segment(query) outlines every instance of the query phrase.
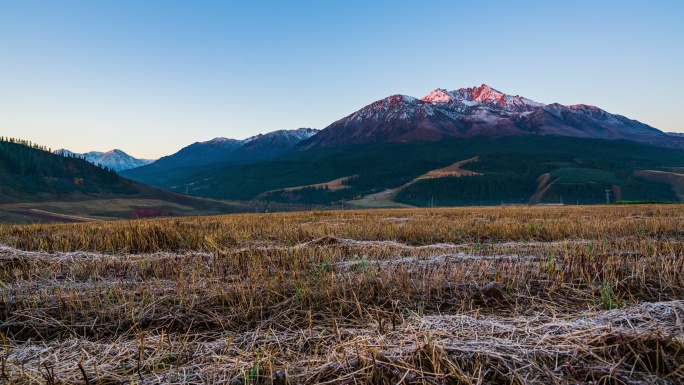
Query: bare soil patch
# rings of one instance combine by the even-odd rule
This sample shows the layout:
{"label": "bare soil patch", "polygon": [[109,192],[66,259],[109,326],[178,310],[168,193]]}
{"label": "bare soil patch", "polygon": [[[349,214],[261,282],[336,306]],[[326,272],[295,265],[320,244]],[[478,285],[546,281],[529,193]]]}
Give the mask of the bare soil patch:
{"label": "bare soil patch", "polygon": [[411,182],[407,185],[414,183],[416,181],[424,179],[437,178],[450,176],[454,176],[459,177],[464,176],[483,175],[480,173],[474,172],[462,169],[461,167],[466,164],[474,162],[477,162],[479,157],[478,156],[465,160],[457,162],[449,166],[442,168],[430,171],[427,173],[422,175]]}

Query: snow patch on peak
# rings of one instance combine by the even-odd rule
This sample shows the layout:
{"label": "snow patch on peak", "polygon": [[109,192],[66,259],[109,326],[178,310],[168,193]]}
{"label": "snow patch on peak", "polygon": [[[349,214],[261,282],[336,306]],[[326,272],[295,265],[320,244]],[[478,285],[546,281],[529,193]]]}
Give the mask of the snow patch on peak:
{"label": "snow patch on peak", "polygon": [[578,111],[578,110],[589,111],[596,111],[594,112],[602,111],[604,111],[599,108],[591,105],[583,104],[577,104],[573,105],[569,105],[568,108]]}
{"label": "snow patch on peak", "polygon": [[402,103],[407,103],[412,104],[418,101],[418,99],[411,96],[399,94],[395,94],[390,96],[383,99],[378,100],[375,102],[365,107],[382,106],[393,106]]}
{"label": "snow patch on peak", "polygon": [[581,104],[574,105],[570,105],[566,107],[575,112],[580,112],[594,117],[607,116],[608,114],[607,112],[597,107],[591,105]]}
{"label": "snow patch on peak", "polygon": [[370,104],[342,119],[340,121],[358,122],[367,121],[372,121],[378,124],[391,121],[395,119],[406,120],[410,120],[418,107],[422,102],[418,99],[407,95],[395,94],[376,101]]}
{"label": "snow patch on peak", "polygon": [[504,93],[485,84],[478,87],[464,88],[448,93],[455,99],[463,102],[467,101],[480,103],[492,106],[506,110],[527,110],[544,106],[544,104],[536,102],[526,98],[517,95],[513,96]]}
{"label": "snow patch on peak", "polygon": [[505,97],[505,94],[495,89],[490,87],[483,83],[480,87],[474,89],[472,93],[472,100],[482,102],[494,102],[499,100]]}
{"label": "snow patch on peak", "polygon": [[432,103],[446,103],[452,101],[452,97],[447,93],[447,90],[438,88],[426,96],[421,99],[423,102]]}
{"label": "snow patch on peak", "polygon": [[319,130],[310,128],[298,128],[300,129],[288,130],[278,130],[274,131],[264,134],[259,134],[248,138],[242,141],[244,144],[254,141],[258,139],[262,139],[273,140],[277,139],[294,142],[298,142],[302,140],[307,139],[312,136],[319,132]]}
{"label": "snow patch on peak", "polygon": [[209,144],[219,144],[221,143],[234,142],[238,140],[222,137],[217,137],[210,140],[202,142],[200,143]]}
{"label": "snow patch on peak", "polygon": [[66,157],[71,157],[75,155],[77,155],[76,154],[66,149],[58,149],[53,151],[54,154],[59,155]]}
{"label": "snow patch on peak", "polygon": [[401,95],[403,102],[408,103],[414,103],[418,101],[418,99],[414,97],[406,95]]}
{"label": "snow patch on peak", "polygon": [[308,128],[300,128],[298,129],[290,131],[292,136],[297,138],[301,141],[307,139],[312,136],[318,133],[319,131],[318,129]]}

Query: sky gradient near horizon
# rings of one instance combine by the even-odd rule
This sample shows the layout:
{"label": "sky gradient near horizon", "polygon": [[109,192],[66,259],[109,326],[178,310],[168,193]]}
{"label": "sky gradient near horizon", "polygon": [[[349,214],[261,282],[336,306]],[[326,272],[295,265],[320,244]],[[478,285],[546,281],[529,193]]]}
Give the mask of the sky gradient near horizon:
{"label": "sky gradient near horizon", "polygon": [[684,132],[683,92],[684,88],[684,1],[577,1],[571,2],[517,1],[464,2],[450,1],[289,1],[217,1],[195,2],[173,1],[0,1],[0,135],[23,138],[55,149],[64,148],[77,152],[118,148],[138,158],[155,158],[173,153],[188,144],[218,137],[243,138],[280,129],[311,127],[320,129],[374,101],[398,93],[422,98],[436,88],[456,89],[484,83],[503,92],[526,97],[541,103],[588,104],[641,121],[664,131]]}

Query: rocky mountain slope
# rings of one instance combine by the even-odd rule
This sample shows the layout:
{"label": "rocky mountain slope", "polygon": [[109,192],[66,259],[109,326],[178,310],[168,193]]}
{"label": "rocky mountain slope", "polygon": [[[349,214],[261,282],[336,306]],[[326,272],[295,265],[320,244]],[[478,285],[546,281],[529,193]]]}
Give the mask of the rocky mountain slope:
{"label": "rocky mountain slope", "polygon": [[149,165],[125,171],[123,175],[129,178],[157,185],[160,180],[168,179],[166,174],[185,168],[195,168],[218,163],[242,163],[269,159],[291,151],[299,142],[310,137],[319,131],[308,127],[294,130],[281,130],[255,136],[242,140],[223,138],[217,138],[207,141],[194,143],[171,155],[163,157]]}
{"label": "rocky mountain slope", "polygon": [[335,122],[316,135],[298,145],[299,149],[391,142],[435,141],[448,138],[465,138],[482,137],[497,138],[507,136],[544,135],[607,139],[624,139],[662,146],[684,148],[684,140],[670,136],[652,127],[620,115],[611,114],[596,107],[582,104],[566,106],[557,103],[544,104],[519,96],[508,95],[483,84],[479,87],[463,88],[453,91],[437,89],[421,99],[403,95],[394,95],[375,102],[350,115]]}

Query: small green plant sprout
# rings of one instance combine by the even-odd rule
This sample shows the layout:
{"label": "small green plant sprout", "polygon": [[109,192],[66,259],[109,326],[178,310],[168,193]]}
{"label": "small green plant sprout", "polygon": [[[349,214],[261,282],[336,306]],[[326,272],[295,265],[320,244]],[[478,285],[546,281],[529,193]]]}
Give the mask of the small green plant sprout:
{"label": "small green plant sprout", "polygon": [[607,310],[611,310],[617,308],[617,303],[613,299],[612,293],[610,285],[606,282],[605,282],[599,286],[599,288],[601,299],[601,304],[603,308]]}
{"label": "small green plant sprout", "polygon": [[546,266],[547,268],[547,273],[550,274],[554,273],[556,270],[556,261],[555,256],[551,253],[550,253],[547,258]]}

